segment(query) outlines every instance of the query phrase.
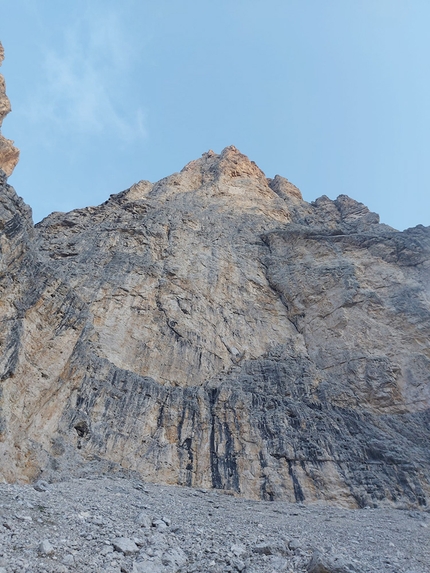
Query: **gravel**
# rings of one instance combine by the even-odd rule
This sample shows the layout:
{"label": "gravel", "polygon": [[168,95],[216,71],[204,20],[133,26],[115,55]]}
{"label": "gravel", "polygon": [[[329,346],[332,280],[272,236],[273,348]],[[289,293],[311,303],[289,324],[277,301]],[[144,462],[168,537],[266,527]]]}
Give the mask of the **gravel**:
{"label": "gravel", "polygon": [[163,486],[112,476],[30,485],[0,484],[0,573],[61,573],[65,572],[142,573],[222,573],[226,572],[263,573],[428,573],[430,569],[430,513],[423,511],[372,508],[356,510],[317,504],[311,505],[256,501],[226,495],[219,491]]}

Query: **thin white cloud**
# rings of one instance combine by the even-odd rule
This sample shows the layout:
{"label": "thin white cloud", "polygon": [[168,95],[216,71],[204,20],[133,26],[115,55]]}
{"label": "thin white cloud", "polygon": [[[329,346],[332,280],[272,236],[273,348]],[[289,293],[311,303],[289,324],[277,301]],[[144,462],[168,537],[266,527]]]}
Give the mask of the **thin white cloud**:
{"label": "thin white cloud", "polygon": [[131,72],[134,56],[132,47],[121,27],[119,15],[112,9],[100,14],[88,14],[83,21],[72,24],[64,34],[63,45],[56,49],[51,49],[46,52],[43,68],[44,78],[43,86],[34,94],[29,110],[30,116],[34,121],[43,122],[46,126],[54,124],[56,129],[65,130],[69,132],[114,135],[127,143],[146,136],[144,112],[141,108],[129,109],[125,101],[128,79]]}

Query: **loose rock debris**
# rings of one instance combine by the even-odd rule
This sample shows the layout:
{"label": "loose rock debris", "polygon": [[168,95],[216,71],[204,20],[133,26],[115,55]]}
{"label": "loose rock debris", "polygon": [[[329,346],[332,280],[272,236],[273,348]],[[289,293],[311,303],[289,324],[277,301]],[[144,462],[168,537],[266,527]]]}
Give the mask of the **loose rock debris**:
{"label": "loose rock debris", "polygon": [[67,572],[94,573],[276,573],[428,573],[430,569],[430,513],[423,511],[384,509],[368,509],[354,510],[324,505],[311,505],[257,501],[229,496],[217,491],[156,485],[114,476],[89,479],[75,479],[51,484],[40,482],[34,485],[0,484],[0,573],[63,573]]}

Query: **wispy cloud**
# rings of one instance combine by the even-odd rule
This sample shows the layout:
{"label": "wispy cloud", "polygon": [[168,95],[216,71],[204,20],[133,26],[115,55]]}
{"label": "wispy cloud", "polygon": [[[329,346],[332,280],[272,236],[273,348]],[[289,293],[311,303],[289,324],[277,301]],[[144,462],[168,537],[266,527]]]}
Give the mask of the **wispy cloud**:
{"label": "wispy cloud", "polygon": [[122,28],[119,16],[113,8],[97,14],[89,14],[80,21],[73,22],[64,33],[62,45],[55,49],[46,50],[43,66],[44,84],[32,97],[29,112],[32,120],[49,125],[55,124],[55,128],[69,132],[114,135],[124,141],[129,142],[146,136],[144,109],[138,107],[130,109],[125,97],[135,55],[131,44]]}

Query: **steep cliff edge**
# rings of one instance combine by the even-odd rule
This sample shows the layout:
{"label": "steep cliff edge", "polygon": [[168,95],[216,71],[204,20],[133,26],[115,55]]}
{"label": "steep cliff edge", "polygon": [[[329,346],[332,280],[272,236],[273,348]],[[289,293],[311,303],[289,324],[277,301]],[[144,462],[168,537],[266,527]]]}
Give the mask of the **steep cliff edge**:
{"label": "steep cliff edge", "polygon": [[[2,123],[5,117],[11,110],[10,102],[6,94],[5,82],[4,78],[0,73],[0,169],[4,171],[8,177],[10,176],[18,162],[19,158],[19,150],[13,146],[14,141],[4,138],[1,134]],[[2,45],[0,42],[0,66],[2,65],[4,58],[4,50]]]}
{"label": "steep cliff edge", "polygon": [[310,204],[302,200],[299,190],[280,176],[268,180],[256,165],[231,146],[218,155],[210,151],[177,173],[154,184],[142,181],[98,206],[65,213],[53,213],[33,229],[29,210],[2,178],[0,223],[1,241],[1,379],[0,474],[7,480],[36,478],[41,473],[51,479],[90,468],[101,471],[122,467],[155,482],[220,488],[255,498],[320,501],[355,506],[389,503],[402,506],[427,506],[430,499],[430,335],[430,228],[419,227],[401,233],[379,223],[379,217],[345,195],[332,202],[325,196]]}

